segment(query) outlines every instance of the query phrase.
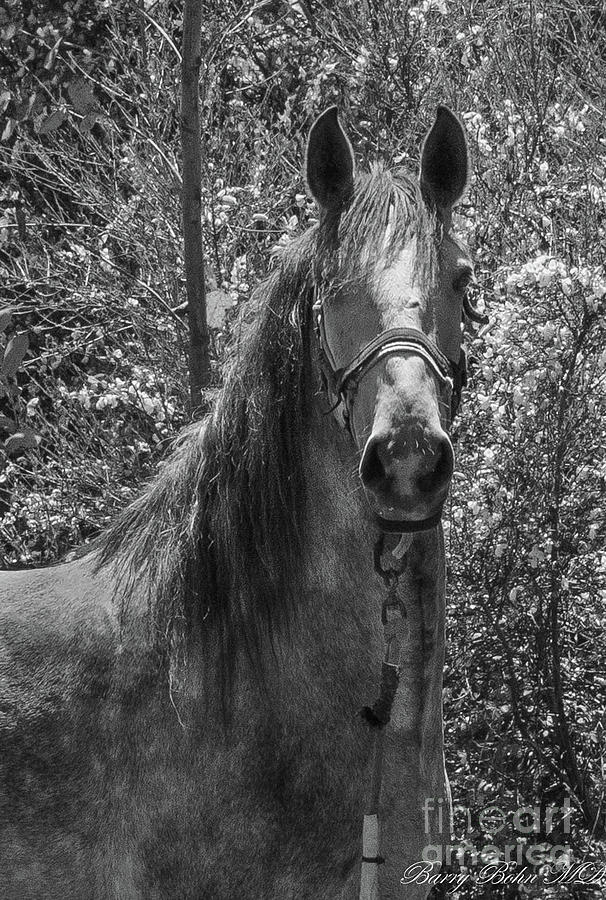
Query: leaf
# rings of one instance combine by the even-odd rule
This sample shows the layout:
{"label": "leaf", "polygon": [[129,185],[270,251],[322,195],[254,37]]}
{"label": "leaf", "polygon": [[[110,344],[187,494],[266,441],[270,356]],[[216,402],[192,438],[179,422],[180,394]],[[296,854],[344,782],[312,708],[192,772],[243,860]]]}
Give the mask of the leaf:
{"label": "leaf", "polygon": [[6,90],[0,93],[0,113],[3,113],[6,109],[11,99],[11,95],[10,91]]}
{"label": "leaf", "polygon": [[25,122],[30,118],[32,110],[36,101],[36,93],[34,92],[20,102],[15,105],[15,115],[19,122]]}
{"label": "leaf", "polygon": [[10,323],[12,319],[12,315],[16,307],[7,307],[0,310],[0,333],[4,332]]}
{"label": "leaf", "polygon": [[41,441],[41,438],[31,429],[26,427],[7,438],[4,444],[7,453],[11,454],[20,452],[27,449],[36,449]]}
{"label": "leaf", "polygon": [[76,113],[80,115],[86,116],[98,107],[96,99],[88,82],[81,79],[70,83],[67,89],[69,98]]}
{"label": "leaf", "polygon": [[22,362],[29,347],[29,339],[26,333],[22,332],[15,335],[8,343],[5,350],[0,371],[3,376],[14,376]]}
{"label": "leaf", "polygon": [[80,132],[85,133],[90,132],[97,120],[99,114],[92,112],[82,118],[78,126]]}
{"label": "leaf", "polygon": [[218,289],[208,293],[206,298],[207,321],[210,328],[221,329],[224,325],[226,312],[233,306],[233,302],[229,294],[222,290]]}
{"label": "leaf", "polygon": [[14,421],[8,417],[0,414],[0,428],[5,430],[12,434],[16,431],[17,427]]}
{"label": "leaf", "polygon": [[65,119],[66,116],[63,110],[57,109],[51,115],[44,120],[39,127],[38,132],[40,134],[47,134],[59,128]]}
{"label": "leaf", "polygon": [[6,123],[5,127],[0,138],[1,142],[2,141],[8,140],[11,136],[17,124],[17,120],[13,118],[9,118]]}

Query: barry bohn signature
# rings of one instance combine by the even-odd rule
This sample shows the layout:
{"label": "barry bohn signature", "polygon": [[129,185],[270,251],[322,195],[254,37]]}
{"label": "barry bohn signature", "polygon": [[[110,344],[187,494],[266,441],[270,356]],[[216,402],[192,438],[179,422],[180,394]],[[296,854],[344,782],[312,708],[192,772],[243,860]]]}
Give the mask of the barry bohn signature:
{"label": "barry bohn signature", "polygon": [[[606,886],[606,865],[598,865],[585,862],[566,866],[562,868],[552,865],[542,866],[540,871],[533,871],[526,866],[520,871],[512,871],[511,864],[500,862],[486,865],[473,875],[475,885],[522,885],[541,884],[545,886],[568,884],[582,884],[586,886]],[[473,877],[468,872],[448,873],[435,871],[435,865],[430,862],[417,862],[409,865],[400,880],[402,885],[416,884],[447,887],[458,890]]]}

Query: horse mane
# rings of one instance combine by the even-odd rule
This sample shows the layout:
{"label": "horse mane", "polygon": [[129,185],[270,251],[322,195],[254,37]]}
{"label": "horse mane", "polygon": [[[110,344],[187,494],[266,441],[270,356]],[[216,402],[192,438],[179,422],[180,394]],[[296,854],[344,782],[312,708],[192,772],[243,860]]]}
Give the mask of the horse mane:
{"label": "horse mane", "polygon": [[[287,627],[297,600],[305,557],[306,498],[303,437],[309,424],[313,393],[312,300],[315,264],[329,253],[322,224],[314,226],[282,251],[272,272],[243,307],[225,366],[225,380],[210,415],[186,429],[175,449],[151,484],[117,519],[102,538],[99,567],[115,563],[125,609],[133,592],[145,586],[154,632],[165,652],[171,654],[178,636],[197,634],[211,638],[228,685],[241,649],[253,663],[261,664],[263,643],[278,628]],[[338,253],[341,267],[353,272],[362,246],[373,259],[396,253],[415,229],[419,240],[417,256],[429,260],[435,225],[422,202],[416,181],[400,172],[392,174],[379,165],[366,175],[358,176],[352,200],[338,221]],[[388,217],[393,226],[387,248],[385,238]]]}

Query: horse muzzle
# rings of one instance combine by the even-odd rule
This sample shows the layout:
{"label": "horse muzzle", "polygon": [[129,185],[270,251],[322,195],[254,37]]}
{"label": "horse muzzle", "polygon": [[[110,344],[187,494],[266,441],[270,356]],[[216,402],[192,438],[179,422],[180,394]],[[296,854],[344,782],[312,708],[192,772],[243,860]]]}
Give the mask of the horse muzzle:
{"label": "horse muzzle", "polygon": [[412,429],[403,426],[398,432],[391,430],[371,434],[364,448],[359,468],[359,475],[379,524],[384,530],[403,531],[421,530],[435,526],[439,521],[452,476],[454,465],[454,453],[449,437],[441,428]]}

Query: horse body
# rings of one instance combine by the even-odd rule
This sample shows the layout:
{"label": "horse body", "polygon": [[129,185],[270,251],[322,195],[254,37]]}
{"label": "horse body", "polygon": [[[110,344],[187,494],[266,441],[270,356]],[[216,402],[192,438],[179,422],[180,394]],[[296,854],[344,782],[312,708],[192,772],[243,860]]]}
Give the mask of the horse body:
{"label": "horse body", "polygon": [[[274,272],[250,302],[249,317],[214,411],[202,424],[193,425],[158,477],[87,556],[66,565],[0,575],[0,896],[5,900],[350,900],[358,897],[362,824],[372,769],[373,733],[359,713],[377,697],[385,647],[381,616],[386,594],[373,553],[380,531],[416,531],[395,588],[407,611],[400,686],[386,731],[381,812],[381,898],[423,900],[428,883],[400,885],[407,867],[428,851],[436,862],[449,818],[443,756],[441,698],[444,645],[444,549],[439,519],[453,465],[448,433],[451,366],[456,372],[463,290],[471,265],[450,234],[450,208],[460,195],[466,178],[466,140],[454,116],[442,109],[426,142],[420,180],[428,201],[415,181],[378,169],[354,183],[352,151],[331,110],[314,125],[308,148],[308,182],[321,208],[321,223],[285,253]],[[341,318],[353,302],[361,317],[347,328]]]}
{"label": "horse body", "polygon": [[[253,674],[244,667],[238,677],[237,702],[227,734],[221,722],[218,697],[193,655],[177,674],[171,693],[149,640],[144,591],[120,622],[113,601],[118,589],[110,568],[96,570],[96,553],[55,568],[3,574],[0,580],[1,690],[0,770],[3,784],[0,847],[3,899],[104,898],[268,898],[350,898],[356,897],[360,834],[372,738],[358,711],[375,697],[384,643],[380,621],[382,587],[372,567],[372,532],[362,522],[357,497],[338,495],[334,486],[347,483],[334,468],[320,477],[322,455],[310,445],[310,488],[317,496],[308,530],[315,535],[292,638],[275,642],[275,665],[268,674],[268,705]],[[402,859],[419,859],[424,843],[433,843],[421,820],[421,796],[444,796],[440,716],[433,703],[441,688],[441,585],[431,573],[442,549],[432,533],[419,536],[412,582],[402,586],[411,624],[411,649],[386,753],[384,834],[388,857],[396,863],[385,874],[386,897],[397,896]]]}

